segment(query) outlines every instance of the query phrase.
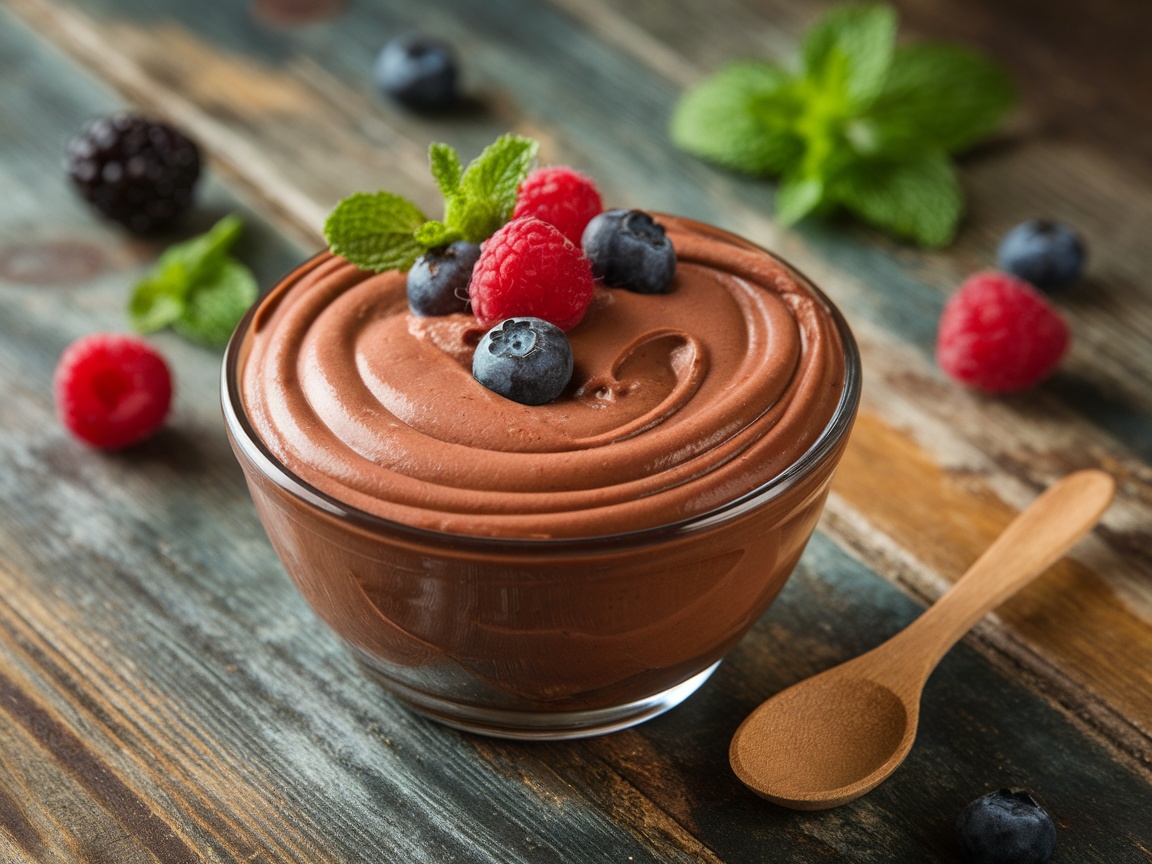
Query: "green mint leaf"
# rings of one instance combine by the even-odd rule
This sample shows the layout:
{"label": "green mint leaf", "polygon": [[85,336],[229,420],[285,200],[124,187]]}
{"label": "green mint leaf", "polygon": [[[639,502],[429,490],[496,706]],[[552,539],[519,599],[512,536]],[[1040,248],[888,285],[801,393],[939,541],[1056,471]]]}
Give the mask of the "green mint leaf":
{"label": "green mint leaf", "polygon": [[881,93],[893,56],[898,17],[892,6],[867,4],[842,6],[833,10],[809,31],[803,43],[803,72],[814,91],[833,101],[841,100],[853,109],[865,108]]}
{"label": "green mint leaf", "polygon": [[772,63],[745,62],[732,65],[703,81],[680,99],[672,115],[669,130],[673,143],[687,152],[728,168],[752,175],[777,174],[788,170],[801,156],[803,144],[793,127],[802,105],[790,74]]}
{"label": "green mint leaf", "polygon": [[377,272],[393,269],[407,270],[426,249],[414,236],[414,232],[427,220],[416,206],[403,197],[386,192],[356,193],[342,200],[329,215],[324,226],[324,234],[332,252],[345,258],[361,269]]}
{"label": "green mint leaf", "polygon": [[911,239],[926,247],[938,247],[948,244],[953,239],[962,210],[962,195],[954,167],[943,149],[926,150],[917,156],[895,160],[873,159],[861,161],[841,171],[828,189],[828,197],[872,225],[900,237]]}
{"label": "green mint leaf", "polygon": [[940,44],[919,43],[898,47],[883,90],[869,110],[869,118],[881,129],[884,136],[898,141],[910,138],[953,152],[964,150],[995,130],[1015,102],[1015,92],[1011,81],[1001,69],[979,53],[959,46]]}
{"label": "green mint leaf", "polygon": [[140,333],[152,332],[174,324],[186,313],[188,297],[198,284],[209,278],[229,259],[228,254],[243,228],[242,220],[235,214],[230,214],[217,222],[208,232],[169,247],[160,257],[153,268],[134,288],[128,303],[128,315],[131,326]]}
{"label": "green mint leaf", "polygon": [[538,152],[538,142],[528,138],[507,134],[500,137],[468,165],[460,179],[458,194],[446,201],[445,223],[460,232],[464,239],[474,243],[483,241],[509,220],[514,207],[519,186],[527,175]]}
{"label": "green mint leaf", "polygon": [[776,194],[777,218],[785,225],[793,224],[812,212],[822,203],[825,192],[824,181],[818,177],[794,177],[786,174]]}
{"label": "green mint leaf", "polygon": [[426,249],[430,249],[448,245],[459,240],[463,239],[462,234],[456,229],[450,227],[441,221],[427,221],[417,229],[414,236],[417,242]]}
{"label": "green mint leaf", "polygon": [[231,258],[224,258],[215,268],[193,284],[187,296],[185,308],[181,316],[172,322],[173,329],[182,336],[210,346],[221,346],[227,342],[240,319],[258,296],[257,281],[248,267]]}
{"label": "green mint leaf", "polygon": [[457,151],[449,145],[441,143],[435,143],[430,146],[429,157],[432,174],[445,201],[449,201],[458,194],[462,172],[462,166]]}

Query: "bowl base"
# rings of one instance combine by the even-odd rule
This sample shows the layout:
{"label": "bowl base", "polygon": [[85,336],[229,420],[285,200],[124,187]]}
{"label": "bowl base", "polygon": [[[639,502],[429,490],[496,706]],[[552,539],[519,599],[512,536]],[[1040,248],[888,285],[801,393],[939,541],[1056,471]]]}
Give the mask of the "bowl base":
{"label": "bowl base", "polygon": [[693,694],[711,675],[719,665],[718,661],[680,684],[649,697],[622,705],[586,711],[560,712],[504,710],[452,702],[417,691],[393,679],[367,655],[353,648],[353,655],[372,680],[414,712],[452,728],[493,737],[518,740],[565,740],[597,736],[625,729],[655,717],[676,706]]}

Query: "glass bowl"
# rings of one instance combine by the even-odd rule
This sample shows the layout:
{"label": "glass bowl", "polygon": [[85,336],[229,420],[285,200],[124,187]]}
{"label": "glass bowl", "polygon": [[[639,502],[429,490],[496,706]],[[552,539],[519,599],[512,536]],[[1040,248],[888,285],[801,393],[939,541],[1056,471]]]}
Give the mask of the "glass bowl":
{"label": "glass bowl", "polygon": [[772,603],[796,564],[818,520],[857,411],[861,381],[859,355],[849,327],[834,306],[800,274],[789,268],[827,307],[843,345],[845,372],[836,411],[810,448],[770,481],[715,510],[672,524],[625,533],[574,539],[508,539],[452,534],[391,522],[337,500],[292,474],[261,440],[245,411],[240,382],[261,303],[241,321],[227,349],[222,376],[222,405],[229,437],[268,537],[296,587],[372,678],[414,711],[460,729],[508,738],[559,739],[602,734],[630,726],[669,710],[696,690]]}

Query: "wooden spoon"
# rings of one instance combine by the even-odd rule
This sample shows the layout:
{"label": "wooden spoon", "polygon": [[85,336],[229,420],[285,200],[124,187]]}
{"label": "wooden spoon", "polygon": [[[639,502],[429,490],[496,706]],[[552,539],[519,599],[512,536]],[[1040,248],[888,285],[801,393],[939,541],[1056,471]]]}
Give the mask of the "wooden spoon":
{"label": "wooden spoon", "polygon": [[739,779],[756,793],[778,804],[801,810],[817,810],[838,806],[867,793],[891,774],[903,762],[916,736],[921,690],[937,663],[955,642],[985,615],[1054,563],[1098,521],[1114,494],[1113,478],[1097,470],[1075,472],[1051,487],[1022,512],[940,600],[900,633],[869,652],[783,690],[757,708],[736,731],[730,747],[730,762]]}

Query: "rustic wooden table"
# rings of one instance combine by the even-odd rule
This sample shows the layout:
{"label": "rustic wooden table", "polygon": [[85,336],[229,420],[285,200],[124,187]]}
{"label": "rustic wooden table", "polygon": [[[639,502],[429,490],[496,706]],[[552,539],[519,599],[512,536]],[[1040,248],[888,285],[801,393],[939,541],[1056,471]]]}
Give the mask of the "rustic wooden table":
{"label": "rustic wooden table", "polygon": [[[901,2],[905,33],[980,44],[1013,72],[1024,97],[1005,135],[962,162],[970,212],[954,247],[928,254],[849,225],[812,223],[787,231],[772,220],[770,185],[742,181],[674,151],[663,131],[677,93],[734,56],[781,53],[826,4],[787,0],[633,3],[604,0],[433,0],[429,3],[292,0],[6,0],[0,7],[0,855],[5,862],[322,862],[959,861],[952,824],[967,801],[997,786],[1027,786],[1045,802],[1060,827],[1055,862],[1152,861],[1152,251],[1151,8],[1122,0],[1031,2]],[[700,692],[677,710],[632,730],[568,744],[506,743],[453,732],[410,714],[372,686],[293,590],[265,538],[224,435],[217,390],[220,355],[164,333],[154,339],[177,370],[176,411],[158,438],[124,452],[103,456],[74,443],[54,419],[51,372],[64,345],[91,330],[124,330],[127,290],[163,249],[97,221],[72,193],[61,170],[63,142],[88,119],[128,104],[187,128],[212,157],[192,231],[235,209],[250,225],[240,252],[265,284],[320,245],[318,226],[340,195],[386,186],[434,209],[424,159],[429,140],[447,140],[469,155],[507,129],[539,137],[545,162],[572,164],[596,176],[609,203],[648,207],[714,222],[776,249],[814,277],[846,312],[862,346],[866,380],[863,409],[819,531],[779,600]],[[920,738],[904,766],[874,793],[834,811],[804,814],[773,807],[745,790],[726,767],[727,740],[751,707],[781,687],[882,641],[941,593],[1019,509],[1057,476],[1090,465],[1112,472],[1120,490],[1098,531],[948,654],[926,689]],[[935,324],[944,300],[963,276],[992,262],[998,238],[1014,223],[1039,214],[1078,224],[1091,242],[1090,276],[1058,301],[1076,335],[1073,349],[1055,378],[1026,395],[986,399],[949,383],[932,361]],[[406,114],[374,93],[370,65],[386,37],[409,28],[437,32],[461,49],[471,109],[431,120]]]}

